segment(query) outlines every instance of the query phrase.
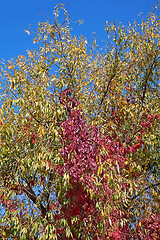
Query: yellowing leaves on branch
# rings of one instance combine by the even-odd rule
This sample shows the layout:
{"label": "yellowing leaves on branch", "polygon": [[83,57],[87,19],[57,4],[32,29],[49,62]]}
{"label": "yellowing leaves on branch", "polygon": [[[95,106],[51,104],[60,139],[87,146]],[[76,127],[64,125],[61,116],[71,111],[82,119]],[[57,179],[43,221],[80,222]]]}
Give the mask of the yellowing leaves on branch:
{"label": "yellowing leaves on branch", "polygon": [[[105,23],[105,41],[89,44],[84,36],[73,37],[71,31],[72,23],[64,5],[60,4],[55,7],[53,18],[39,24],[33,42],[38,44],[37,51],[26,50],[26,56],[18,56],[18,58],[1,64],[0,79],[1,84],[0,113],[0,239],[39,239],[43,240],[52,239],[93,239],[97,240],[110,239],[142,239],[151,240],[160,239],[160,127],[160,94],[159,90],[160,64],[160,21],[154,13],[150,13],[146,18],[139,23],[135,22],[126,27],[113,23]],[[26,31],[29,35],[31,31]]]}

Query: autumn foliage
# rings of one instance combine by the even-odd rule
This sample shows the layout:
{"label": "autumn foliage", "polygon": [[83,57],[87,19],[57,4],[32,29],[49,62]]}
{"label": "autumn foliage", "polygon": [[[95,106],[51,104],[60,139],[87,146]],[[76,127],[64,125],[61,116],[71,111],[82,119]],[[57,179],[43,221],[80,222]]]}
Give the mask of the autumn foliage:
{"label": "autumn foliage", "polygon": [[[115,240],[119,239],[152,240],[160,239],[160,225],[159,188],[160,184],[159,131],[160,114],[159,87],[160,50],[159,39],[159,20],[153,12],[137,26],[136,22],[127,28],[112,23],[105,26],[107,37],[104,45],[99,48],[96,40],[89,46],[85,37],[72,37],[69,16],[63,5],[55,7],[54,20],[50,22],[39,23],[34,42],[39,44],[39,50],[27,51],[27,57],[22,56],[2,64],[1,73],[0,142],[0,239],[38,239],[42,240],[55,239],[92,239],[99,240],[108,239]],[[60,22],[58,14],[63,14],[65,21]]]}

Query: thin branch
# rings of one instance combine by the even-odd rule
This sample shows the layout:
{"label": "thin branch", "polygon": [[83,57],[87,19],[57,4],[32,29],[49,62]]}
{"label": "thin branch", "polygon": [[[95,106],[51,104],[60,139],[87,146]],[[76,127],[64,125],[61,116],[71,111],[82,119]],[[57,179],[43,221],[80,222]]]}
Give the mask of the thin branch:
{"label": "thin branch", "polygon": [[126,144],[130,144],[134,139],[134,136],[143,129],[141,128],[143,127],[139,128],[139,129],[134,131],[132,134],[133,135],[132,138],[127,141],[126,140]]}
{"label": "thin branch", "polygon": [[[118,67],[118,56],[120,53],[122,49],[122,46],[120,46],[119,52],[117,49],[117,45],[115,49],[116,50],[115,55],[115,60],[114,64],[113,73],[108,82],[106,91],[104,93],[100,103],[99,110],[96,116],[97,117],[99,115],[102,104],[109,90],[110,85],[112,80],[114,79],[116,75],[116,71]],[[115,37],[116,38],[117,38],[116,34]]]}
{"label": "thin branch", "polygon": [[43,126],[46,124],[43,123],[35,117],[31,111],[28,107],[24,106],[28,111],[35,121]]}
{"label": "thin branch", "polygon": [[62,51],[61,52],[63,57],[66,64],[67,70],[68,70],[68,74],[70,78],[71,80],[73,76],[72,73],[72,72],[69,67],[68,64],[66,57],[64,53],[64,48],[62,42],[61,34],[58,25],[57,27],[57,23],[56,25],[58,32],[58,36],[60,40],[61,49]]}
{"label": "thin branch", "polygon": [[53,172],[52,169],[49,175],[48,184],[47,200],[47,207],[46,208],[48,212],[49,210],[49,202],[51,190],[52,181],[53,177]]}
{"label": "thin branch", "polygon": [[147,186],[141,191],[137,194],[130,199],[132,200],[138,197],[140,194],[149,189],[152,187],[160,186],[160,182]]}
{"label": "thin branch", "polygon": [[158,59],[156,54],[155,56],[152,63],[149,68],[149,70],[146,74],[145,78],[143,79],[145,80],[143,94],[141,100],[141,106],[143,106],[144,101],[147,88],[147,85],[148,81],[153,69],[153,67],[155,63],[160,57],[158,57]]}
{"label": "thin branch", "polygon": [[30,184],[26,178],[26,182],[28,186],[28,188],[27,188],[24,186],[22,186],[22,190],[26,193],[29,199],[32,200],[33,203],[36,204],[38,203],[38,207],[40,210],[42,215],[45,216],[46,214],[46,209],[43,205],[43,204],[38,202],[37,197],[32,188]]}

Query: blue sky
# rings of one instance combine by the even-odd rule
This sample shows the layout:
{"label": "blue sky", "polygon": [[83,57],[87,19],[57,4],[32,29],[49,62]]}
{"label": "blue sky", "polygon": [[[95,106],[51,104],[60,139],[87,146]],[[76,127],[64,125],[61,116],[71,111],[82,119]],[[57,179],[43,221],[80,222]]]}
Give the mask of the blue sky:
{"label": "blue sky", "polygon": [[[53,17],[52,13],[54,6],[58,3],[65,3],[65,6],[71,16],[72,20],[75,21],[83,18],[84,22],[81,26],[74,24],[74,35],[85,35],[90,41],[93,33],[95,31],[100,39],[105,39],[105,35],[104,26],[105,21],[111,21],[122,22],[123,25],[127,25],[128,21],[133,22],[134,19],[138,19],[138,14],[143,11],[143,16],[147,15],[148,12],[152,11],[154,7],[158,0],[63,0],[65,1],[54,0],[0,0],[0,60],[3,59],[8,60],[19,55],[26,55],[26,49],[34,49],[35,46],[32,43],[33,36],[27,35],[24,30],[31,24],[33,28],[36,28],[37,23],[41,21],[45,21],[45,15],[48,17]],[[159,16],[160,9],[156,12]]]}

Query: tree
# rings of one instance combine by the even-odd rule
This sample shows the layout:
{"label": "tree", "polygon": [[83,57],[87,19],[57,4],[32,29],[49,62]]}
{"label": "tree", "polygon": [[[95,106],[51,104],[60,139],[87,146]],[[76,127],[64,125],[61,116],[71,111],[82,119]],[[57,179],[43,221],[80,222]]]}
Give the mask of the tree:
{"label": "tree", "polygon": [[[160,21],[153,12],[138,25],[136,21],[127,28],[113,23],[105,25],[107,39],[103,47],[100,42],[102,50],[98,47],[95,38],[89,47],[85,37],[72,37],[70,18],[63,5],[57,5],[54,12],[54,20],[50,19],[44,23],[39,23],[34,43],[38,43],[38,50],[27,51],[27,57],[22,56],[1,65],[1,77],[0,140],[0,201],[1,205],[0,220],[0,233],[1,239],[121,239],[160,239],[159,189],[160,183],[159,133],[160,107],[159,95],[160,43]],[[64,20],[59,21],[59,14],[63,11]]]}

